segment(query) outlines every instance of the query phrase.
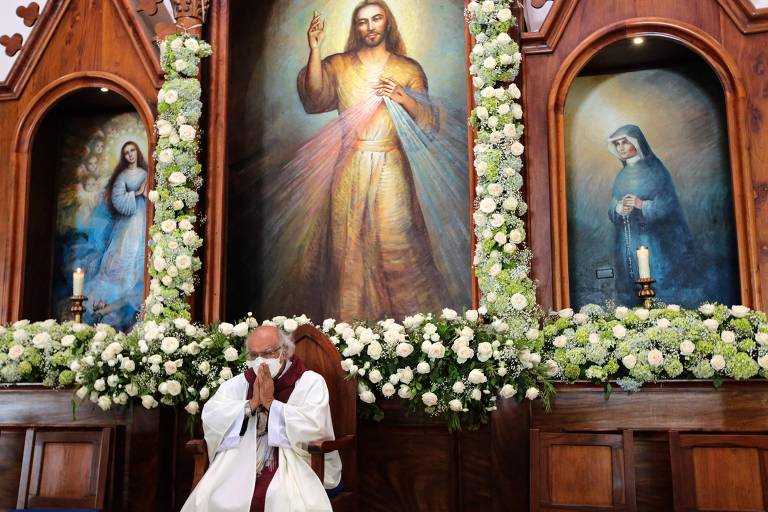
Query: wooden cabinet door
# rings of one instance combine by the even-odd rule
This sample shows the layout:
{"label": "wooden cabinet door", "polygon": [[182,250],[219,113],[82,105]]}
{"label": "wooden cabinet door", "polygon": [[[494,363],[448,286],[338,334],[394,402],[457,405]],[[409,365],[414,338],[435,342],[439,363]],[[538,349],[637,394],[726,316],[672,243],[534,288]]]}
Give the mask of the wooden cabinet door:
{"label": "wooden cabinet door", "polygon": [[635,495],[633,439],[631,430],[620,434],[550,433],[531,430],[531,511],[579,511],[634,512],[636,508]]}

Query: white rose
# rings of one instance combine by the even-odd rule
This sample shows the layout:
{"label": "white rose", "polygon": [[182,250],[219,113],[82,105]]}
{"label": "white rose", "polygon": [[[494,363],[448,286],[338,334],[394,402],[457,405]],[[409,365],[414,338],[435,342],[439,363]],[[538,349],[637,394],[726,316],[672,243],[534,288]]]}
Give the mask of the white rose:
{"label": "white rose", "polygon": [[116,387],[119,382],[119,378],[118,376],[113,374],[107,377],[107,385],[110,387]]}
{"label": "white rose", "polygon": [[634,354],[630,354],[625,356],[622,358],[622,363],[626,368],[630,370],[634,368],[636,365],[637,361],[636,356],[632,355]]}
{"label": "white rose", "polygon": [[98,378],[94,383],[94,389],[97,391],[104,391],[106,388],[106,384],[104,379],[102,378]]}
{"label": "white rose", "polygon": [[493,354],[493,349],[492,345],[488,342],[483,342],[478,345],[477,350],[477,357],[480,362],[484,362],[491,358]]}
{"label": "white rose", "polygon": [[46,332],[40,332],[33,337],[32,342],[33,346],[38,349],[43,350],[50,348],[51,344],[51,336]]}
{"label": "white rose", "polygon": [[110,409],[111,405],[111,400],[108,396],[104,395],[98,398],[97,403],[98,407],[104,411],[106,411]]}
{"label": "white rose", "polygon": [[159,198],[159,193],[155,190],[150,190],[148,194],[148,198],[152,203],[156,203]]}
{"label": "white rose", "polygon": [[183,39],[181,37],[174,39],[170,44],[171,48],[178,51],[179,50],[183,47]]}
{"label": "white rose", "polygon": [[422,374],[428,374],[431,370],[429,363],[423,361],[419,363],[418,364],[416,368],[417,373]]}
{"label": "white rose", "polygon": [[682,355],[687,356],[691,355],[694,351],[695,349],[695,345],[692,341],[688,340],[684,340],[680,345],[680,351]]}
{"label": "white rose", "polygon": [[470,395],[470,399],[478,401],[482,398],[482,394],[480,389],[476,388],[471,391]]}
{"label": "white rose", "polygon": [[378,341],[374,341],[369,344],[367,349],[367,353],[373,360],[377,360],[381,357],[383,350],[381,345]]}
{"label": "white rose", "polygon": [[139,388],[134,383],[130,383],[126,385],[125,386],[125,391],[128,395],[132,397],[137,395],[139,391]]}
{"label": "white rose", "polygon": [[438,342],[431,345],[428,352],[428,356],[433,359],[439,359],[445,357],[445,347],[442,342]]}
{"label": "white rose", "polygon": [[725,368],[726,362],[723,356],[719,354],[715,354],[710,360],[710,364],[714,370],[719,371]]}
{"label": "white rose", "polygon": [[751,309],[747,307],[742,305],[735,305],[731,307],[731,313],[734,317],[738,318],[742,318],[749,314],[750,310]]}
{"label": "white rose", "polygon": [[764,369],[768,369],[768,354],[765,354],[765,355],[758,357],[757,361],[760,367]]}
{"label": "white rose", "polygon": [[629,309],[623,306],[620,306],[615,309],[614,314],[615,317],[620,320],[625,318],[628,314],[629,313]]}
{"label": "white rose", "polygon": [[168,181],[170,185],[174,186],[178,186],[186,183],[187,177],[183,173],[179,171],[175,171],[168,177]]}
{"label": "white rose", "polygon": [[514,58],[510,55],[505,53],[499,56],[500,62],[503,65],[508,65],[512,64]]}
{"label": "white rose", "polygon": [[[158,158],[161,163],[170,163],[172,162],[174,158],[174,154],[172,149],[171,148],[167,148],[163,150],[158,154]],[[169,180],[170,182],[170,177]]]}
{"label": "white rose", "polygon": [[455,393],[460,394],[464,392],[465,391],[465,387],[464,383],[460,381],[456,381],[452,386],[452,391]]}
{"label": "white rose", "polygon": [[171,375],[177,372],[177,366],[174,361],[166,361],[164,364],[164,369],[167,375]]}
{"label": "white rose", "polygon": [[511,303],[514,309],[520,311],[526,308],[528,304],[528,300],[523,294],[519,293],[515,293],[511,298]]}
{"label": "white rose", "polygon": [[566,346],[567,342],[567,337],[563,335],[558,335],[560,336],[555,337],[553,341],[553,345],[557,348],[563,348]]}
{"label": "white rose", "polygon": [[411,344],[404,342],[397,344],[395,351],[399,357],[406,357],[410,355],[414,350],[414,348]]}
{"label": "white rose", "polygon": [[373,393],[369,390],[367,389],[359,393],[359,397],[363,402],[368,403],[374,403],[375,401],[375,397]]}
{"label": "white rose", "polygon": [[530,341],[536,340],[539,336],[540,332],[537,328],[531,328],[527,330],[525,334],[526,338]]}
{"label": "white rose", "polygon": [[515,141],[510,147],[510,152],[515,156],[519,156],[523,154],[524,152],[524,145],[519,142],[520,141]]}
{"label": "white rose", "polygon": [[497,206],[497,205],[494,199],[490,197],[487,197],[481,200],[479,204],[479,208],[483,213],[490,214],[494,212]]}
{"label": "white rose", "polygon": [[[176,228],[177,225],[174,219],[167,219],[161,222],[161,228],[164,232],[168,233],[173,232]],[[160,257],[155,257],[155,261],[163,259]]]}
{"label": "white rose", "polygon": [[210,391],[208,387],[207,386],[202,388],[201,387],[199,394],[201,399],[205,400],[206,399],[210,396]]}
{"label": "white rose", "polygon": [[452,309],[446,308],[445,307],[442,311],[441,315],[443,319],[449,320],[453,320],[457,319],[458,315],[456,311]]}
{"label": "white rose", "polygon": [[759,345],[763,346],[768,345],[768,333],[763,332],[759,332],[755,334],[755,339]]}
{"label": "white rose", "polygon": [[189,65],[187,61],[183,59],[177,59],[174,63],[174,69],[179,72],[184,71]]}
{"label": "white rose", "polygon": [[526,391],[525,396],[527,399],[532,400],[536,399],[539,396],[540,392],[537,388],[533,387],[529,387]]}
{"label": "white rose", "polygon": [[76,395],[80,400],[84,400],[89,394],[90,392],[88,388],[89,387],[83,386],[76,391]]}
{"label": "white rose", "polygon": [[573,315],[573,320],[575,323],[580,325],[586,323],[589,318],[588,316],[582,313],[577,313]]}
{"label": "white rose", "polygon": [[180,229],[187,231],[191,231],[193,228],[193,224],[188,219],[184,219],[179,222],[179,225]]}
{"label": "white rose", "polygon": [[616,324],[612,329],[612,333],[615,338],[621,339],[625,337],[627,332],[625,327],[620,324]]}
{"label": "white rose", "polygon": [[482,120],[487,120],[489,116],[489,112],[486,107],[480,106],[475,109],[475,113],[478,118]]}
{"label": "white rose", "polygon": [[82,368],[81,367],[80,363],[76,360],[72,360],[69,366],[70,370],[77,372],[78,371]]}
{"label": "white rose", "polygon": [[497,14],[498,19],[501,21],[507,21],[511,19],[512,15],[511,10],[507,8],[502,8],[504,9],[499,10]]}
{"label": "white rose", "polygon": [[707,316],[711,316],[715,311],[715,306],[712,304],[703,304],[703,305],[699,307],[699,311],[703,314]]}
{"label": "white rose", "polygon": [[665,318],[661,318],[657,320],[657,326],[661,329],[665,329],[669,327],[671,322],[667,319]]}
{"label": "white rose", "polygon": [[392,396],[396,393],[396,388],[390,383],[388,382],[383,385],[381,389],[383,396],[384,396],[388,398]]}
{"label": "white rose", "polygon": [[490,127],[495,128],[498,124],[498,119],[496,116],[492,116],[488,118],[487,123]]}
{"label": "white rose", "polygon": [[736,336],[734,332],[732,331],[726,330],[721,333],[721,338],[723,342],[730,344],[734,344],[736,340]]}
{"label": "white rose", "polygon": [[196,243],[198,239],[198,238],[196,233],[192,231],[187,231],[183,233],[182,239],[185,245],[190,246]]}
{"label": "white rose", "polygon": [[231,379],[233,376],[232,370],[228,367],[224,367],[219,373],[219,375],[222,379],[227,380]]}
{"label": "white rose", "polygon": [[481,384],[487,381],[487,377],[484,374],[482,370],[478,369],[474,369],[469,372],[468,378],[469,382],[473,384]]}
{"label": "white rose", "polygon": [[461,364],[474,357],[474,350],[467,346],[461,346],[457,347],[456,354],[458,359],[457,363]]}
{"label": "white rose", "polygon": [[207,361],[203,361],[199,363],[198,368],[201,373],[201,374],[206,375],[210,372],[210,363]]}
{"label": "white rose", "polygon": [[161,343],[161,349],[164,353],[168,354],[172,354],[177,350],[179,346],[179,342],[177,338],[173,337],[164,337]]}
{"label": "white rose", "polygon": [[454,399],[448,402],[448,404],[451,411],[457,412],[461,412],[463,409],[463,405],[461,401],[462,400]]}
{"label": "white rose", "polygon": [[241,322],[234,326],[233,329],[232,333],[236,336],[243,337],[247,335],[249,330],[249,327],[247,322]]}
{"label": "white rose", "polygon": [[401,368],[397,370],[397,376],[400,382],[407,384],[411,382],[414,376],[411,367],[407,367],[405,368]]}
{"label": "white rose", "polygon": [[8,357],[12,360],[18,360],[21,356],[23,354],[24,348],[22,345],[16,344],[9,348],[8,355]]}
{"label": "white rose", "polygon": [[163,101],[168,104],[172,104],[176,102],[178,99],[178,92],[172,89],[167,89],[163,95]]}
{"label": "white rose", "polygon": [[190,401],[185,407],[184,409],[191,415],[196,415],[199,411],[199,405],[197,401]]}
{"label": "white rose", "polygon": [[426,406],[431,407],[437,405],[438,401],[437,397],[434,393],[430,392],[429,392],[422,394],[422,401]]}
{"label": "white rose", "polygon": [[664,356],[663,356],[662,352],[657,349],[653,349],[648,352],[647,359],[648,362],[651,367],[658,367],[662,365],[664,360]]}
{"label": "white rose", "polygon": [[[199,50],[200,46],[197,40],[193,38],[189,38],[184,41],[184,46],[188,49],[196,52]],[[175,39],[174,42],[176,41]]]}
{"label": "white rose", "polygon": [[719,323],[717,320],[711,318],[709,319],[705,319],[703,323],[708,329],[714,331],[718,329]]}
{"label": "white rose", "polygon": [[501,232],[497,232],[494,236],[494,241],[500,245],[504,245],[507,241],[507,237],[505,233]]}
{"label": "white rose", "polygon": [[573,317],[574,316],[574,312],[572,308],[566,308],[559,311],[558,312],[558,316],[561,318],[568,319]]}
{"label": "white rose", "polygon": [[75,336],[74,336],[70,334],[63,336],[61,340],[61,345],[64,347],[69,347],[73,346],[76,340]]}
{"label": "white rose", "polygon": [[482,88],[485,83],[483,79],[480,76],[476,76],[472,78],[472,82],[475,89],[479,89]]}
{"label": "white rose", "polygon": [[[183,209],[184,205],[183,201],[181,200],[176,200],[172,203],[172,207],[177,211]],[[174,242],[173,242],[174,244],[176,243]]]}
{"label": "white rose", "polygon": [[639,309],[635,310],[635,314],[641,321],[645,321],[649,318],[650,314],[649,310],[644,308],[637,308]]}
{"label": "white rose", "polygon": [[223,354],[226,361],[230,361],[229,362],[237,360],[239,355],[237,350],[233,347],[227,347],[229,348],[225,349]]}
{"label": "white rose", "polygon": [[505,216],[499,213],[495,213],[490,216],[490,220],[489,222],[492,227],[496,228],[500,227],[504,224],[505,220]]}
{"label": "white rose", "polygon": [[509,238],[511,242],[517,244],[523,241],[523,234],[521,230],[517,229],[513,229],[509,234]]}
{"label": "white rose", "polygon": [[146,408],[147,409],[151,409],[157,406],[158,402],[150,395],[143,395],[141,398],[142,406]]}
{"label": "white rose", "polygon": [[167,120],[159,119],[156,124],[158,133],[161,137],[166,137],[170,136],[173,132],[173,126]]}
{"label": "white rose", "polygon": [[232,334],[234,327],[231,323],[223,322],[219,324],[218,328],[221,333],[227,336],[231,335]]}
{"label": "white rose", "polygon": [[163,304],[157,303],[150,308],[150,312],[154,315],[159,316],[164,310]]}
{"label": "white rose", "polygon": [[384,378],[378,369],[374,369],[368,373],[368,378],[371,383],[375,384],[379,383]]}
{"label": "white rose", "polygon": [[133,372],[135,369],[135,363],[132,359],[124,358],[121,362],[121,369],[127,372]]}
{"label": "white rose", "polygon": [[484,0],[482,4],[482,11],[486,13],[492,13],[495,9],[495,5],[493,1],[494,0]]}
{"label": "white rose", "polygon": [[411,399],[411,391],[409,387],[405,385],[401,385],[398,390],[398,396],[403,399]]}
{"label": "white rose", "polygon": [[293,333],[298,327],[298,323],[296,320],[292,319],[286,319],[283,323],[282,327],[284,331],[285,331],[289,334]]}
{"label": "white rose", "polygon": [[505,384],[500,390],[500,395],[504,398],[509,398],[514,397],[517,391],[515,387],[510,384]]}

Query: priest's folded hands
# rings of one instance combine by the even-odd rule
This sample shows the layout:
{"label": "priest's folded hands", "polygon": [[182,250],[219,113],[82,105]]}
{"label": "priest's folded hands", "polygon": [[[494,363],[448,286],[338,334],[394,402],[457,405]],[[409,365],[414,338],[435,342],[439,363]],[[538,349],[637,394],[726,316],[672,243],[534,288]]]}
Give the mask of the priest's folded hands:
{"label": "priest's folded hands", "polygon": [[251,331],[246,342],[247,371],[223,383],[203,408],[202,419],[210,466],[182,508],[182,512],[332,511],[326,489],[338,489],[341,478],[341,461],[337,451],[326,455],[323,483],[311,469],[307,443],[322,439],[334,439],[327,386],[322,376],[306,368],[301,360],[294,356],[295,345],[291,336],[273,326],[261,326]]}

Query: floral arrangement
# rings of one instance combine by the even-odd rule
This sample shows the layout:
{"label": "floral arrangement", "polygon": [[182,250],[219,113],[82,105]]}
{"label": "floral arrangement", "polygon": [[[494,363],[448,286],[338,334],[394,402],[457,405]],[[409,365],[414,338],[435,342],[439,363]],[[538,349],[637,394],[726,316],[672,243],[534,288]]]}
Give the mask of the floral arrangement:
{"label": "floral arrangement", "polygon": [[605,383],[613,379],[624,389],[630,391],[638,390],[643,383],[666,379],[684,378],[713,379],[718,386],[723,378],[747,379],[758,375],[768,377],[768,322],[765,314],[739,305],[729,308],[723,305],[707,303],[696,310],[685,310],[675,305],[651,309],[637,308],[631,310],[625,307],[608,308],[592,305],[584,306],[578,314],[567,308],[546,319],[543,331],[546,343],[542,352],[558,366],[552,376],[569,381],[584,379]]}
{"label": "floral arrangement", "polygon": [[472,82],[476,107],[471,114],[470,122],[476,130],[474,167],[477,177],[475,209],[473,216],[477,241],[474,259],[475,271],[482,294],[482,303],[491,314],[533,326],[541,316],[536,306],[535,285],[529,276],[531,256],[525,242],[526,236],[524,222],[521,217],[527,212],[527,206],[521,193],[523,184],[521,155],[525,149],[520,141],[523,133],[522,117],[523,113],[520,103],[521,92],[516,84],[504,85],[515,80],[521,61],[519,47],[507,34],[515,22],[510,9],[510,2],[486,0],[482,2],[469,2],[465,14],[475,43],[470,55]]}
{"label": "floral arrangement", "polygon": [[[461,317],[452,309],[444,309],[439,318],[421,314],[406,317],[402,325],[390,319],[370,324],[335,323],[332,318],[324,321],[322,328],[344,357],[342,368],[357,379],[359,400],[369,405],[369,414],[379,418],[381,412],[376,405],[377,395],[387,399],[396,397],[408,401],[410,411],[446,418],[450,430],[458,430],[464,425],[474,426],[487,422],[489,412],[495,410],[497,397],[510,398],[517,395],[533,400],[541,394],[538,387],[547,380],[544,372],[556,370],[556,364],[540,365],[541,357],[535,350],[533,341],[526,347],[513,337],[515,329],[503,320],[487,318],[485,308],[468,311]],[[544,398],[548,399],[549,389],[545,388]],[[538,330],[533,339],[538,339]]]}
{"label": "floral arrangement", "polygon": [[200,83],[198,79],[200,59],[211,54],[211,46],[197,37],[183,33],[169,36],[160,43],[161,63],[166,79],[158,95],[158,116],[156,121],[157,141],[155,152],[155,188],[147,196],[154,205],[154,223],[150,230],[151,248],[149,271],[151,277],[150,288],[144,307],[145,319],[156,321],[189,318],[187,298],[194,290],[194,277],[201,264],[195,253],[203,242],[194,230],[196,221],[195,208],[199,199],[198,190],[202,183],[201,166],[197,158],[199,150],[199,122],[202,110]]}

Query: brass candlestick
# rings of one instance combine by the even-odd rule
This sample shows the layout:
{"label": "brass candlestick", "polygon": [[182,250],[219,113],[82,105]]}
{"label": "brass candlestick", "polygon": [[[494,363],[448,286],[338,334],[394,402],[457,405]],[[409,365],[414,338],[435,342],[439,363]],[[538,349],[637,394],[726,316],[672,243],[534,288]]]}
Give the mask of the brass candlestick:
{"label": "brass candlestick", "polygon": [[652,298],[656,296],[655,292],[651,286],[652,283],[656,282],[655,278],[650,277],[648,278],[639,278],[634,282],[642,287],[638,292],[638,296],[641,300],[645,309],[652,309]]}
{"label": "brass candlestick", "polygon": [[77,295],[69,297],[73,304],[70,308],[70,312],[74,314],[74,321],[77,323],[82,323],[82,315],[86,310],[82,303],[88,300],[87,296],[81,295]]}

